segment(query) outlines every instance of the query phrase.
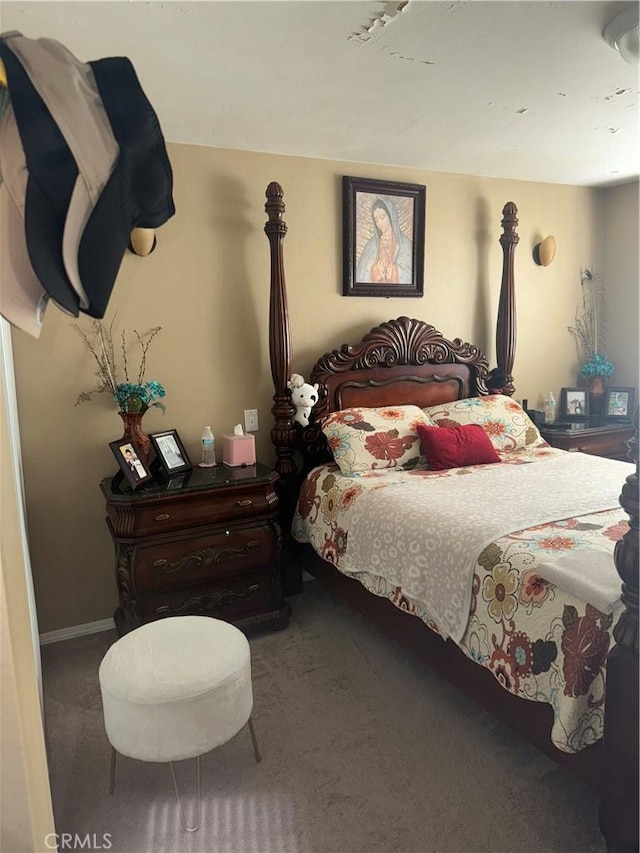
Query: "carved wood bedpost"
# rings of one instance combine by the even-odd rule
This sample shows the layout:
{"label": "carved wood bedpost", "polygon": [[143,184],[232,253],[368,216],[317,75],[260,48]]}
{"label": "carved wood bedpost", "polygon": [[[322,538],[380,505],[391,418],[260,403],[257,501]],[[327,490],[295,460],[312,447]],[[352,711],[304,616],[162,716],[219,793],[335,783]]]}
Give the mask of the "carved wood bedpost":
{"label": "carved wood bedpost", "polygon": [[512,202],[507,202],[503,208],[503,216],[502,223],[503,232],[499,239],[503,252],[503,268],[497,320],[496,341],[496,355],[498,370],[503,378],[502,393],[511,396],[515,390],[512,374],[515,356],[516,340],[516,314],[514,284],[514,255],[519,239],[516,229],[518,222],[516,205]]}
{"label": "carved wood bedpost", "polygon": [[614,555],[616,568],[622,580],[622,600],[625,608],[614,630],[615,643],[608,657],[606,667],[606,694],[604,732],[604,775],[599,817],[601,831],[607,842],[607,853],[635,853],[639,847],[639,793],[638,770],[639,724],[639,680],[638,671],[639,635],[639,445],[638,423],[639,414],[637,409],[634,420],[635,436],[628,442],[629,454],[637,468],[625,481],[620,498],[620,504],[629,516],[630,529],[616,545]]}
{"label": "carved wood bedpost", "polygon": [[287,232],[287,226],[283,219],[285,210],[282,187],[274,181],[267,186],[265,210],[269,218],[263,228],[269,240],[271,260],[270,285],[269,346],[271,370],[275,393],[273,406],[274,424],[271,431],[271,439],[276,451],[275,470],[283,477],[295,475],[296,467],[293,457],[296,435],[292,420],[295,412],[286,383],[290,377],[290,338],[286,288],[283,260],[282,242]]}
{"label": "carved wood bedpost", "polygon": [[277,488],[279,503],[279,520],[282,533],[281,544],[284,595],[290,595],[302,592],[302,572],[300,563],[292,554],[292,541],[289,534],[298,492],[297,471],[294,454],[297,437],[293,418],[295,414],[287,384],[291,374],[290,333],[282,243],[288,229],[283,218],[285,210],[282,187],[275,181],[267,186],[265,210],[269,218],[263,228],[269,240],[271,261],[270,268],[269,350],[274,392],[272,412],[274,418],[274,424],[271,430],[271,439],[276,455],[275,469],[280,476]]}

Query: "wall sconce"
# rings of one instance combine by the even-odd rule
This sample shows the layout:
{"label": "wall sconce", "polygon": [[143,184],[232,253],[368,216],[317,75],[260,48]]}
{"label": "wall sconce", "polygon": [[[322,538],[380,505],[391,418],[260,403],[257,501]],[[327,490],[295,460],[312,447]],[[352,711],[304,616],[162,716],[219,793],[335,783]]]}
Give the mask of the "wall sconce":
{"label": "wall sconce", "polygon": [[141,257],[144,257],[152,253],[156,247],[157,243],[154,229],[148,228],[136,227],[130,233],[130,239],[128,245],[128,249],[133,253]]}
{"label": "wall sconce", "polygon": [[640,22],[639,6],[636,2],[618,13],[609,23],[603,31],[603,38],[613,49],[618,51],[623,59],[629,64],[634,65],[640,64],[640,44],[639,40]]}
{"label": "wall sconce", "polygon": [[551,264],[555,257],[556,251],[556,239],[550,234],[534,247],[533,254],[534,262],[538,265],[543,266],[547,266]]}

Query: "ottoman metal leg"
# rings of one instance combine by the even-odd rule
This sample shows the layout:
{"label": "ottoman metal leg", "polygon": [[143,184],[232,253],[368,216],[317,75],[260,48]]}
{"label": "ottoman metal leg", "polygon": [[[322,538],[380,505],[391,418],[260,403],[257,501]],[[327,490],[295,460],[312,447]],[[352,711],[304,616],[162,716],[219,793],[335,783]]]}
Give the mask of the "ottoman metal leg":
{"label": "ottoman metal leg", "polygon": [[169,762],[175,793],[180,809],[183,828],[189,832],[194,832],[199,829],[201,816],[201,787],[200,782],[201,778],[200,769],[200,755],[195,759],[196,763],[196,823],[193,827],[188,826],[183,803],[180,794],[173,764],[173,762]]}
{"label": "ottoman metal leg", "polygon": [[261,759],[261,755],[251,715],[248,722],[253,745],[256,762],[260,763]]}
{"label": "ottoman metal leg", "polygon": [[115,785],[115,779],[116,761],[117,753],[114,747],[111,747],[110,775],[109,793],[112,794],[114,793]]}

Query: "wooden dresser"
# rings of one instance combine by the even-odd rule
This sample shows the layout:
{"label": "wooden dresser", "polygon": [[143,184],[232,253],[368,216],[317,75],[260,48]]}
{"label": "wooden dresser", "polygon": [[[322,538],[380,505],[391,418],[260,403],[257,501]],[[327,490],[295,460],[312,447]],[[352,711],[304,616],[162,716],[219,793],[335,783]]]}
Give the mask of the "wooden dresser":
{"label": "wooden dresser", "polygon": [[634,434],[634,429],[631,422],[621,423],[604,423],[596,422],[586,422],[578,427],[567,425],[563,428],[550,428],[544,424],[539,427],[542,436],[551,446],[568,451],[577,451],[618,460],[631,461],[627,456],[628,450],[626,443]]}
{"label": "wooden dresser", "polygon": [[107,478],[99,485],[106,500],[107,523],[115,545],[115,567],[119,601],[114,617],[118,633],[122,635],[143,623],[170,616],[185,615],[207,615],[231,622],[243,630],[261,627],[279,629],[289,624],[290,608],[283,598],[281,572],[281,532],[277,520],[278,500],[274,489],[279,476],[267,467],[258,464],[241,468],[216,467],[195,469],[164,482],[154,482],[134,492],[117,484],[117,478]]}

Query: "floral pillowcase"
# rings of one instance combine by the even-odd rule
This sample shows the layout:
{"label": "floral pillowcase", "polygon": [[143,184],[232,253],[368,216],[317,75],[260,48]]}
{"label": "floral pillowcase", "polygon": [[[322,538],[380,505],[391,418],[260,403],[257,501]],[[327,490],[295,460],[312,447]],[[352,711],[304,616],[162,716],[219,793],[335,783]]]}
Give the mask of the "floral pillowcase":
{"label": "floral pillowcase", "polygon": [[452,426],[458,424],[477,424],[483,427],[491,440],[495,450],[504,452],[546,445],[538,429],[519,404],[508,396],[500,395],[488,395],[464,399],[445,404],[427,407],[423,410],[438,426]]}
{"label": "floral pillowcase", "polygon": [[354,407],[332,413],[324,423],[322,429],[333,457],[344,476],[388,469],[409,469],[417,466],[422,451],[417,431],[417,424],[435,426],[434,422],[418,406],[407,405],[375,408]]}

